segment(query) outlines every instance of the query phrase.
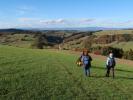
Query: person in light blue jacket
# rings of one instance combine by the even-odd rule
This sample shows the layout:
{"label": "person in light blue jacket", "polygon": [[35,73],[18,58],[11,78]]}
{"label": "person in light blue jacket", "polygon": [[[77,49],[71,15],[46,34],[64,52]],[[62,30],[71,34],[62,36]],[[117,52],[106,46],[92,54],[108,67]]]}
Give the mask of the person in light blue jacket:
{"label": "person in light blue jacket", "polygon": [[83,52],[83,53],[80,58],[81,58],[82,65],[84,70],[85,76],[90,76],[90,71],[92,58],[91,57],[89,54],[89,52],[86,48]]}

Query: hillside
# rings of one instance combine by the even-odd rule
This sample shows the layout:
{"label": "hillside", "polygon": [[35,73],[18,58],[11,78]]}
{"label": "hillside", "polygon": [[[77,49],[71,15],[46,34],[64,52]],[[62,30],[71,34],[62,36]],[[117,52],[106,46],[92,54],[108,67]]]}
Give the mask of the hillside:
{"label": "hillside", "polygon": [[90,99],[93,100],[113,100],[111,99],[118,100],[132,100],[133,98],[133,67],[129,65],[121,64],[118,63],[116,67],[116,78],[114,79],[110,78],[106,78],[104,77],[105,73],[105,64],[104,60],[97,58],[98,57],[93,58],[92,69],[91,67],[92,76],[90,77],[85,77],[83,74],[83,69],[75,65],[76,60],[79,55],[75,54],[65,51],[59,52],[61,51],[51,50],[39,50],[25,49],[8,46],[1,46],[0,44],[0,69],[1,73],[0,78],[0,96],[1,100],[29,100],[33,99],[42,100],[46,99],[49,100],[53,99],[56,100],[66,100],[70,99],[77,100],[86,100]]}
{"label": "hillside", "polygon": [[[0,44],[9,45],[20,47],[21,47],[31,48],[31,46],[35,41],[38,35],[36,34],[40,34],[40,37],[45,38],[46,42],[47,40],[47,45],[43,45],[44,48],[58,48],[60,44],[63,50],[64,49],[71,49],[80,48],[90,47],[95,47],[102,46],[100,47],[108,46],[121,48],[124,50],[128,50],[133,49],[132,45],[131,47],[133,40],[133,30],[116,30],[92,31],[87,31],[63,30],[43,30],[39,31],[31,30],[10,29],[1,29],[0,32]],[[124,43],[124,47],[123,45]]]}
{"label": "hillside", "polygon": [[[133,31],[131,30],[106,30],[108,31],[103,31],[95,32],[91,35],[86,36],[71,40],[64,44],[64,48],[71,48],[71,49],[76,47],[77,48],[84,48],[85,44],[87,44],[89,45],[90,43],[92,47],[102,46],[100,47],[108,46],[121,48],[125,50],[128,50],[133,49],[132,45],[131,47],[133,40]],[[84,44],[84,42],[85,42],[87,43]],[[125,45],[122,45],[123,44]]]}
{"label": "hillside", "polygon": [[130,30],[126,30],[122,29],[124,30],[106,30],[98,32],[96,32],[96,35],[111,35],[124,34],[133,34],[133,30],[128,29]]}
{"label": "hillside", "polygon": [[50,44],[49,46],[53,45],[52,49],[53,48],[55,48],[54,46],[73,40],[79,39],[83,37],[85,37],[93,33],[89,31],[83,32],[76,31],[70,30],[46,30],[38,31],[32,30],[28,30],[12,29],[1,29],[0,32],[0,44],[9,45],[21,47],[28,47],[28,49],[40,34],[40,37],[44,37],[44,35],[47,41],[49,45]]}

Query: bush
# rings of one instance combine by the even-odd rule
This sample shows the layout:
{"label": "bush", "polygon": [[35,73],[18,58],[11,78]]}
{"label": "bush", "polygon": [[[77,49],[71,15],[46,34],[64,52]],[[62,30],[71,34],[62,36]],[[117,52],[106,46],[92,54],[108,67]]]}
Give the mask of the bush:
{"label": "bush", "polygon": [[113,52],[115,57],[120,58],[124,57],[123,56],[123,52],[124,53],[123,49],[116,48],[110,47],[102,47],[98,46],[98,47],[91,48],[91,50],[90,51],[96,54],[101,55],[99,54],[106,56],[111,52]]}
{"label": "bush", "polygon": [[126,59],[133,60],[133,50],[131,49],[128,51],[124,52],[123,58]]}

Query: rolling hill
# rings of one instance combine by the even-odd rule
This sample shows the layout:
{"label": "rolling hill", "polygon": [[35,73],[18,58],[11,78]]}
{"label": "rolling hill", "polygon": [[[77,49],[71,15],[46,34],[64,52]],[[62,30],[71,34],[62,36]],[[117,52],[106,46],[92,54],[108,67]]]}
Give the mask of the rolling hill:
{"label": "rolling hill", "polygon": [[[30,30],[12,29],[1,29],[0,32],[0,44],[11,45],[20,47],[24,47],[31,48],[32,43],[34,42],[37,36],[37,34],[42,34],[42,38],[45,34],[46,41],[47,39],[48,44],[46,47],[44,44],[44,47],[54,48],[58,48],[58,45],[61,45],[63,49],[71,49],[80,48],[84,48],[84,42],[88,41],[89,42],[88,45],[91,42],[92,47],[102,46],[100,47],[107,46],[116,47],[121,48],[125,50],[128,50],[133,49],[132,45],[131,47],[133,40],[133,31],[132,29],[128,30],[129,29],[117,30],[109,30],[91,31],[67,30],[39,30],[41,31],[35,30]],[[125,44],[125,46],[122,45]]]}

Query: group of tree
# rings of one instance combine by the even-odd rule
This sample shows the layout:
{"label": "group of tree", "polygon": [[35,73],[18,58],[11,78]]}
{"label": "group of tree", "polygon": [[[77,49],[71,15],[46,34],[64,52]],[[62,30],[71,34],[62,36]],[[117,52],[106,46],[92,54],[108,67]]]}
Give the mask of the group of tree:
{"label": "group of tree", "polygon": [[37,32],[34,36],[35,39],[34,40],[32,44],[31,45],[32,48],[43,49],[44,46],[48,45],[47,39],[45,34],[40,33],[42,32]]}
{"label": "group of tree", "polygon": [[126,59],[133,60],[133,50],[131,49],[127,51],[122,50],[124,49],[112,47],[106,46],[107,47],[96,46],[98,47],[93,47],[89,48],[90,52],[94,53],[94,54],[108,56],[109,53],[112,52],[113,52],[115,57],[117,58],[121,58]]}

